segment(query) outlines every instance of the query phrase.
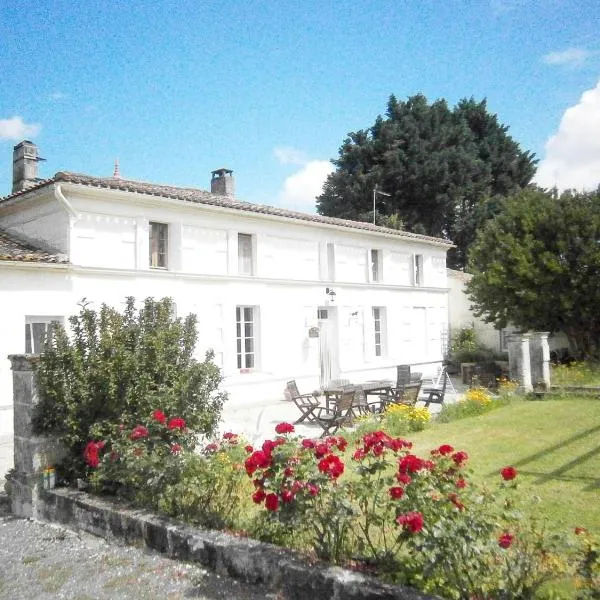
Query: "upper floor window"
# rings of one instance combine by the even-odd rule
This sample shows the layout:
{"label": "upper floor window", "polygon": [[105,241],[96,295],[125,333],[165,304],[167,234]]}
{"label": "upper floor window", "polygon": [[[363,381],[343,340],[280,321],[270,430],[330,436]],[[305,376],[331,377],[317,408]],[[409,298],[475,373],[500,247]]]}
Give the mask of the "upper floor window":
{"label": "upper floor window", "polygon": [[331,281],[335,281],[335,248],[333,243],[327,243],[327,279]]}
{"label": "upper floor window", "polygon": [[39,354],[43,352],[47,340],[52,338],[55,324],[64,324],[64,318],[60,316],[27,316],[25,326],[25,353],[30,354]]}
{"label": "upper floor window", "polygon": [[415,286],[420,286],[424,285],[423,257],[423,255],[419,254],[415,254],[413,257],[413,281]]}
{"label": "upper floor window", "polygon": [[377,357],[385,356],[385,332],[386,328],[385,317],[385,307],[372,307],[373,326],[374,336],[374,355]]}
{"label": "upper floor window", "polygon": [[255,329],[256,325],[256,311],[255,307],[249,306],[236,306],[236,313],[237,363],[237,368],[242,370],[253,369],[256,363],[256,333]]}
{"label": "upper floor window", "polygon": [[244,275],[254,275],[253,254],[253,236],[249,234],[238,233],[238,273]]}
{"label": "upper floor window", "polygon": [[163,223],[150,222],[149,241],[149,264],[150,268],[168,268],[168,225]]}
{"label": "upper floor window", "polygon": [[382,282],[382,254],[381,250],[375,249],[371,249],[369,252],[369,277],[371,282]]}

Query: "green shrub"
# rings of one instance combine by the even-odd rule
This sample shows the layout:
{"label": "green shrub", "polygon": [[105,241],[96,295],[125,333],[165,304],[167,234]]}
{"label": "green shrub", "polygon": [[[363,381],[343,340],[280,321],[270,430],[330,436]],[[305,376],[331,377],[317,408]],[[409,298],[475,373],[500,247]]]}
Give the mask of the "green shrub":
{"label": "green shrub", "polygon": [[460,419],[480,415],[491,411],[506,405],[510,403],[510,396],[505,394],[500,396],[491,396],[487,391],[482,388],[474,388],[466,392],[465,397],[454,403],[444,403],[437,419],[439,422],[446,423]]}
{"label": "green shrub", "polygon": [[192,358],[197,338],[196,316],[191,314],[183,320],[173,317],[173,302],[167,298],[157,301],[149,297],[138,311],[135,307],[135,300],[129,297],[123,314],[103,304],[98,312],[91,309],[82,301],[80,313],[70,318],[70,335],[59,326],[48,342],[37,369],[37,379],[40,401],[34,419],[36,432],[55,436],[70,452],[61,465],[61,475],[69,481],[84,476],[87,468],[83,459],[83,451],[88,441],[112,434],[116,423],[129,429],[159,409],[170,415],[176,415],[184,419],[189,430],[195,433],[210,434],[215,430],[226,395],[217,390],[223,378],[219,369],[212,361],[212,353],[208,353],[203,363]]}

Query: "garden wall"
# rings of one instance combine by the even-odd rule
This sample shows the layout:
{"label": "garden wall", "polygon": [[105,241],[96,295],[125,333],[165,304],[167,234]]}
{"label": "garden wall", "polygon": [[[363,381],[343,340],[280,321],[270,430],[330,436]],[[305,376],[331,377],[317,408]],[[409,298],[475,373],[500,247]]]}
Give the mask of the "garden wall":
{"label": "garden wall", "polygon": [[272,545],[215,531],[201,530],[142,510],[136,509],[112,499],[101,498],[70,489],[44,489],[44,470],[60,460],[61,448],[48,438],[34,436],[32,432],[32,414],[38,399],[34,376],[36,357],[25,355],[11,355],[13,375],[15,442],[14,446],[15,474],[11,482],[11,508],[15,515],[60,523],[76,530],[83,530],[102,537],[132,543],[142,543],[150,548],[180,560],[198,562],[220,574],[238,578],[250,584],[264,584],[279,592],[282,598],[288,600],[311,600],[315,598],[337,600],[433,600],[433,598],[410,588],[385,584],[370,576],[317,562],[311,563],[288,550]]}

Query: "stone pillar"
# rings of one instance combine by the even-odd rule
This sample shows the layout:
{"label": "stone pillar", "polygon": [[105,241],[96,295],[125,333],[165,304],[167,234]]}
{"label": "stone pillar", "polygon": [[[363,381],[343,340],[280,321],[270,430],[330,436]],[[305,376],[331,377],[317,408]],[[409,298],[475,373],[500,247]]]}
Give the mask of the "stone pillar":
{"label": "stone pillar", "polygon": [[11,483],[11,511],[17,516],[38,518],[37,506],[40,490],[43,486],[42,473],[46,467],[55,465],[60,455],[60,449],[55,441],[42,436],[34,436],[32,428],[32,417],[38,398],[35,380],[35,366],[40,358],[30,355],[9,355],[13,376],[14,420],[14,463],[15,473]]}
{"label": "stone pillar", "polygon": [[527,392],[532,391],[531,369],[530,358],[529,345],[531,334],[524,334],[520,333],[507,336],[509,359],[509,365],[510,379],[518,382],[522,391]]}
{"label": "stone pillar", "polygon": [[549,332],[533,332],[531,338],[530,347],[532,385],[542,387],[547,390],[550,389],[550,356],[548,340]]}

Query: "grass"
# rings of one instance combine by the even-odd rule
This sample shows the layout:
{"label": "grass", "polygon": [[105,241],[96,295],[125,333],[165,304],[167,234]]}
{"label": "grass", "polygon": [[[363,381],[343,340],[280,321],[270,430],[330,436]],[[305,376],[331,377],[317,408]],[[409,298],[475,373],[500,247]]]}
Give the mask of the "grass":
{"label": "grass", "polygon": [[417,453],[423,453],[443,443],[449,443],[457,448],[466,450],[471,458],[470,463],[475,481],[494,484],[499,478],[499,470],[506,465],[513,465],[519,471],[519,487],[523,498],[540,497],[540,503],[530,502],[524,507],[531,515],[546,517],[553,530],[570,529],[579,526],[600,533],[600,503],[598,499],[600,488],[600,400],[585,397],[571,396],[538,402],[516,399],[509,405],[484,415],[464,419],[446,424],[434,424],[427,430],[409,435]]}

